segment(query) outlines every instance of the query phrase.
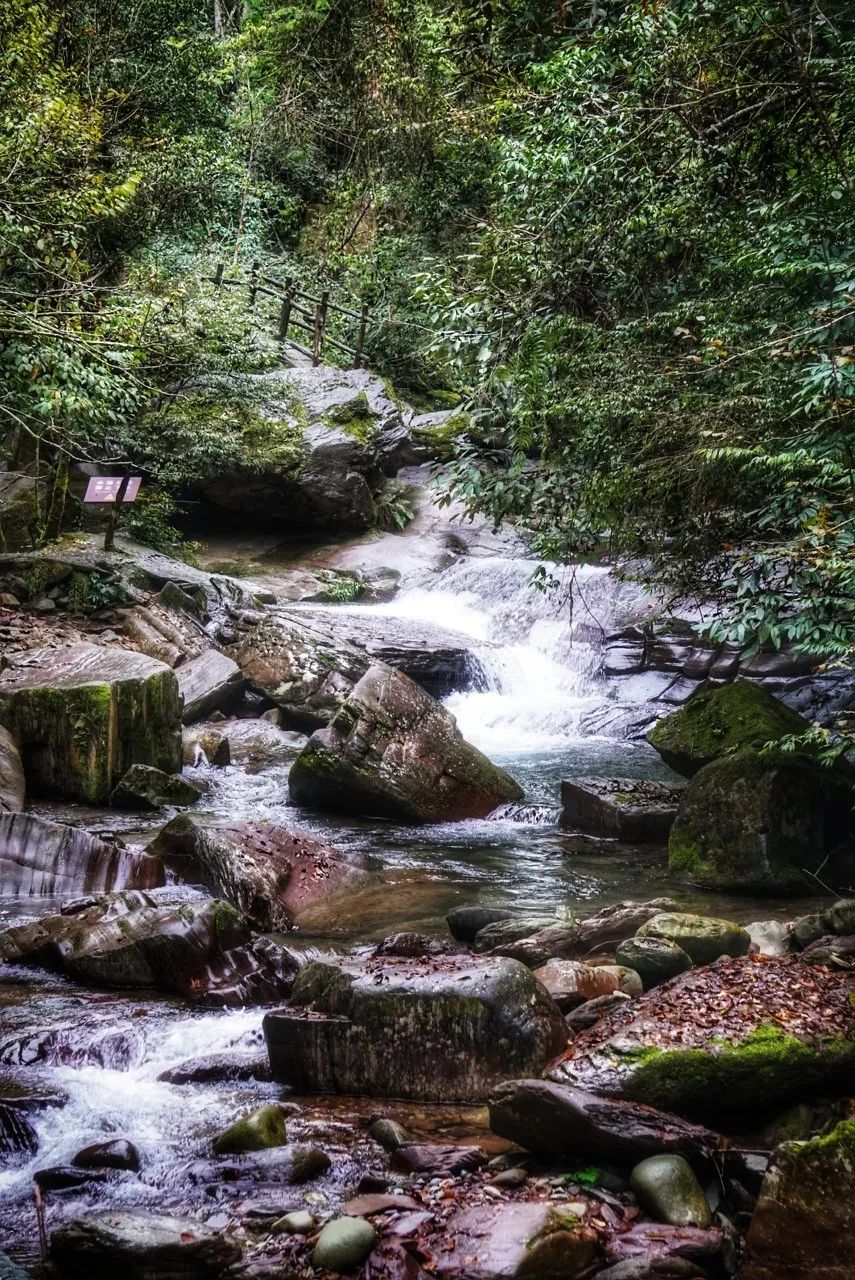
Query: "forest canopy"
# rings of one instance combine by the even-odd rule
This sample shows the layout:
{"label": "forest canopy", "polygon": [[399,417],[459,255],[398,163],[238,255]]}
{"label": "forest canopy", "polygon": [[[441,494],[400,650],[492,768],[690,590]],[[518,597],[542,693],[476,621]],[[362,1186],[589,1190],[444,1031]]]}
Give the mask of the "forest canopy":
{"label": "forest canopy", "polygon": [[205,282],[218,260],[233,270],[252,263],[370,301],[376,365],[406,399],[426,406],[459,396],[471,426],[437,481],[471,510],[518,521],[531,531],[536,555],[560,563],[599,554],[674,591],[719,605],[714,637],[759,644],[793,642],[822,658],[845,658],[855,646],[855,244],[855,15],[848,0],[676,0],[573,3],[569,0],[247,0],[8,0],[0,12],[3,76],[0,151],[1,440],[10,463],[36,465],[52,482],[39,534],[54,537],[62,522],[67,466],[76,461],[130,460],[150,477],[149,535],[160,536],[195,469],[234,451],[236,406],[209,404],[185,422],[166,412],[180,386],[269,364],[277,358],[270,323],[248,324],[243,302]]}

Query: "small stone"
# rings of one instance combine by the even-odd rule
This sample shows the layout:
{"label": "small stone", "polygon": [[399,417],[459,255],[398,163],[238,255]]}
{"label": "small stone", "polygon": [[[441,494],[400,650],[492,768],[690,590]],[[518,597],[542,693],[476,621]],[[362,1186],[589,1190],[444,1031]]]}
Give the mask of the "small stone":
{"label": "small stone", "polygon": [[704,1192],[690,1165],[681,1155],[666,1155],[652,1156],[636,1165],[630,1177],[631,1188],[641,1203],[660,1220],[671,1225],[707,1228],[711,1223],[710,1209]]}
{"label": "small stone", "polygon": [[331,1167],[331,1161],[329,1155],[319,1147],[309,1146],[296,1147],[293,1153],[292,1171],[290,1181],[295,1184],[300,1184],[314,1179]]}
{"label": "small stone", "polygon": [[273,1223],[270,1229],[273,1234],[287,1234],[306,1235],[311,1234],[316,1224],[316,1219],[310,1212],[303,1210],[289,1213],[278,1219]]}
{"label": "small stone", "polygon": [[517,1188],[523,1186],[528,1180],[528,1172],[519,1165],[501,1172],[491,1179],[490,1182],[493,1187],[510,1188]]}
{"label": "small stone", "polygon": [[285,1119],[277,1105],[268,1104],[243,1117],[224,1131],[214,1142],[214,1154],[221,1155],[260,1150],[285,1145],[286,1139]]}
{"label": "small stone", "polygon": [[618,964],[630,967],[638,974],[645,991],[691,968],[692,962],[688,954],[674,942],[661,938],[635,936],[621,942],[616,951],[615,958]]}
{"label": "small stone", "polygon": [[341,1273],[354,1270],[365,1262],[375,1246],[378,1238],[374,1227],[364,1219],[344,1217],[332,1220],[321,1231],[314,1249],[312,1261],[315,1267]]}
{"label": "small stone", "polygon": [[57,608],[55,601],[46,596],[41,596],[35,600],[32,606],[33,609],[40,612],[49,612],[53,611]]}
{"label": "small stone", "polygon": [[11,609],[16,609],[20,607],[20,602],[16,596],[8,592],[0,593],[0,606]]}
{"label": "small stone", "polygon": [[379,1118],[370,1125],[369,1133],[370,1137],[387,1151],[392,1151],[412,1141],[411,1137],[405,1128],[393,1120],[386,1118]]}
{"label": "small stone", "polygon": [[119,1139],[112,1141],[94,1144],[79,1151],[72,1159],[72,1165],[76,1168],[84,1170],[102,1168],[138,1172],[140,1168],[140,1157],[137,1148],[129,1141]]}

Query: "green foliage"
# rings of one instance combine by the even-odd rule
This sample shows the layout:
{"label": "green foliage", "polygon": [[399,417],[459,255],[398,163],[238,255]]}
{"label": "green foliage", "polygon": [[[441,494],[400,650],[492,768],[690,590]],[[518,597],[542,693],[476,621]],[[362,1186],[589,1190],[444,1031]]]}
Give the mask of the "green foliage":
{"label": "green foliage", "polygon": [[317,598],[327,603],[347,604],[356,601],[361,595],[363,591],[363,584],[357,576],[348,574],[328,572],[325,576],[325,584],[322,591]]}
{"label": "green foliage", "polygon": [[415,514],[410,497],[410,491],[408,485],[389,483],[374,499],[374,524],[378,529],[401,532],[414,518]]}

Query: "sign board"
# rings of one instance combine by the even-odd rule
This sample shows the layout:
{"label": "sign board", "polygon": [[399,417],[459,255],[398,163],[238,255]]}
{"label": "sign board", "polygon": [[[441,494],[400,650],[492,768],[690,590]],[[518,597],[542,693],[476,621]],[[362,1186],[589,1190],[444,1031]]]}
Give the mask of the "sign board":
{"label": "sign board", "polygon": [[[124,477],[102,476],[90,478],[84,500],[87,503],[113,503],[116,499]],[[132,502],[136,500],[140,488],[142,477],[137,476],[129,478],[123,502]]]}

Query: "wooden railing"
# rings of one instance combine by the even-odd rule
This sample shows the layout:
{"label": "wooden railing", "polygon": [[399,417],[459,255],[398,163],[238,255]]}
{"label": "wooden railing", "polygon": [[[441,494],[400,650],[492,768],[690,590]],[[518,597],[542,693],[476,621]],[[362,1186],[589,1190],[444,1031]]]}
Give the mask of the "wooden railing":
{"label": "wooden railing", "polygon": [[[317,366],[323,361],[324,349],[327,344],[351,358],[355,369],[370,363],[364,347],[369,318],[369,307],[363,303],[358,311],[331,301],[329,291],[314,295],[298,288],[291,277],[280,281],[263,274],[258,263],[254,263],[248,275],[240,277],[226,277],[224,262],[216,265],[214,277],[209,277],[217,288],[235,287],[248,289],[248,308],[254,309],[259,294],[270,296],[279,302],[277,340],[294,348],[312,359],[312,363]],[[331,312],[354,321],[356,337],[353,346],[327,333],[327,322]],[[292,327],[311,334],[311,347],[302,344],[288,334]]]}

